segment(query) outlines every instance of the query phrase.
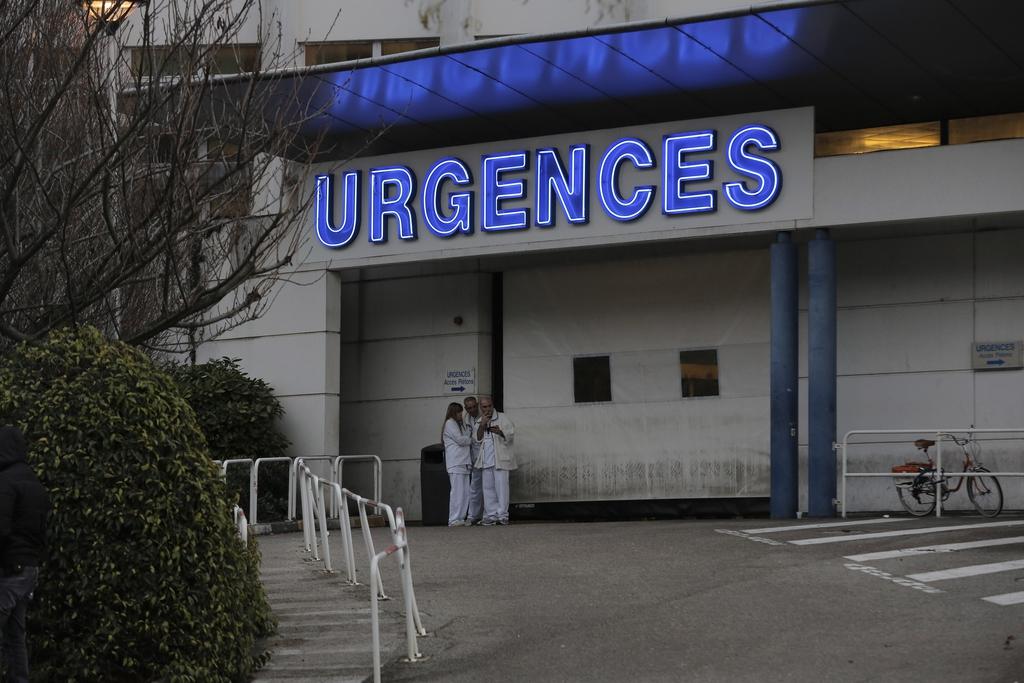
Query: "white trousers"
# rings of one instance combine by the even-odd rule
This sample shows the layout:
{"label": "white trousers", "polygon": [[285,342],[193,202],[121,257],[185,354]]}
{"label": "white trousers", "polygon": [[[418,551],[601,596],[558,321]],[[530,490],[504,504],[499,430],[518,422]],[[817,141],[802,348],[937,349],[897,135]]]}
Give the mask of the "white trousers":
{"label": "white trousers", "polygon": [[465,519],[469,503],[470,481],[470,474],[468,469],[464,469],[460,472],[448,472],[451,486],[449,501],[449,517],[448,522],[449,526],[458,521],[461,521]]}
{"label": "white trousers", "polygon": [[509,471],[491,467],[483,469],[483,491],[485,514],[485,520],[497,522],[508,520],[509,494]]}
{"label": "white trousers", "polygon": [[482,520],[484,511],[483,484],[483,470],[478,468],[472,468],[470,480],[470,495],[467,519],[471,521],[478,521]]}

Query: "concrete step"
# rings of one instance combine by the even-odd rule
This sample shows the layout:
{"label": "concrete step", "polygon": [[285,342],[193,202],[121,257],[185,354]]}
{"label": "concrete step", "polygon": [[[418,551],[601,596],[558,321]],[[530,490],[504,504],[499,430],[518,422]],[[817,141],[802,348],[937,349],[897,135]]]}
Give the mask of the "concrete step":
{"label": "concrete step", "polygon": [[[260,644],[271,653],[270,661],[253,679],[255,683],[335,683],[364,682],[372,673],[371,589],[367,583],[349,584],[345,572],[325,573],[320,563],[310,561],[303,548],[303,539],[301,533],[261,538],[262,565],[261,578],[272,610],[278,621],[278,633]],[[401,613],[404,606],[400,600],[380,601],[381,657],[385,664],[400,656],[404,646],[404,619]]]}

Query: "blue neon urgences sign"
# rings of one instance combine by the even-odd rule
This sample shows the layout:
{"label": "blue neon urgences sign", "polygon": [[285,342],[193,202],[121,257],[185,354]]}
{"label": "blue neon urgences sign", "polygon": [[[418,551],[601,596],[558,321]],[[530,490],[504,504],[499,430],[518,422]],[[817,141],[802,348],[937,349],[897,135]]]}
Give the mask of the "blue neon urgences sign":
{"label": "blue neon urgences sign", "polygon": [[[356,238],[361,226],[361,192],[368,193],[367,239],[372,244],[386,244],[391,233],[401,240],[417,240],[424,230],[435,238],[447,239],[476,232],[492,233],[554,227],[559,219],[578,226],[589,223],[591,214],[591,187],[602,212],[611,220],[626,223],[643,218],[660,192],[662,215],[677,216],[716,213],[721,199],[738,211],[751,212],[768,208],[778,199],[784,174],[771,155],[781,149],[781,139],[770,126],[750,123],[722,135],[714,128],[663,135],[659,157],[645,140],[638,137],[622,137],[595,155],[589,144],[570,145],[562,150],[552,147],[484,154],[475,169],[459,158],[448,155],[433,162],[419,183],[413,170],[403,164],[369,168],[366,179],[360,170],[345,171],[341,177],[340,210],[335,199],[335,181],[330,173],[315,176],[315,231],[321,243],[330,248],[344,248]],[[707,158],[721,143],[729,177],[716,186],[707,187],[716,179],[714,160]],[[627,166],[656,182],[624,184],[621,177]],[[532,208],[520,205],[528,195],[528,184],[532,185]],[[699,190],[686,186],[700,183]]]}

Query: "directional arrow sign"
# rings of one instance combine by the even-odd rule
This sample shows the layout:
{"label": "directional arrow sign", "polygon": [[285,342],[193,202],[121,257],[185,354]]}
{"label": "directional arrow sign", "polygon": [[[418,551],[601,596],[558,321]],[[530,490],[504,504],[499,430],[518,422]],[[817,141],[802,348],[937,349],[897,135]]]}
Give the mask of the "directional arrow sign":
{"label": "directional arrow sign", "polygon": [[452,366],[443,368],[443,394],[460,393],[465,393],[471,395],[476,392],[476,371],[475,367],[457,366]]}
{"label": "directional arrow sign", "polygon": [[986,341],[972,343],[972,368],[983,370],[999,370],[1022,368],[1022,346],[1024,346],[1021,341]]}

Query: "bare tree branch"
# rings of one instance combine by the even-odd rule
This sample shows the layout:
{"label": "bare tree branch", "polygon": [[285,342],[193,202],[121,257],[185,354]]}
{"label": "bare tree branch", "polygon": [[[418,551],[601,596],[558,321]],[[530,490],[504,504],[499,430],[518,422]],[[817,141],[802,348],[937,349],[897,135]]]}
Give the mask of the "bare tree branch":
{"label": "bare tree branch", "polygon": [[[263,17],[260,0],[151,0],[136,18],[132,41],[87,18],[76,3],[46,0],[0,1],[0,280],[0,347],[41,338],[57,326],[88,323],[144,348],[178,350],[261,314],[273,288],[300,260],[298,222],[312,197],[295,198],[293,176],[302,174],[315,157],[321,140],[303,128],[316,111],[289,118],[275,104],[273,91],[260,81],[261,74],[291,65],[294,57],[268,29],[274,17]],[[254,17],[258,22],[262,53],[240,48],[239,34]],[[224,79],[220,70],[248,72],[250,79]],[[250,216],[255,207],[281,207],[268,215]]]}

